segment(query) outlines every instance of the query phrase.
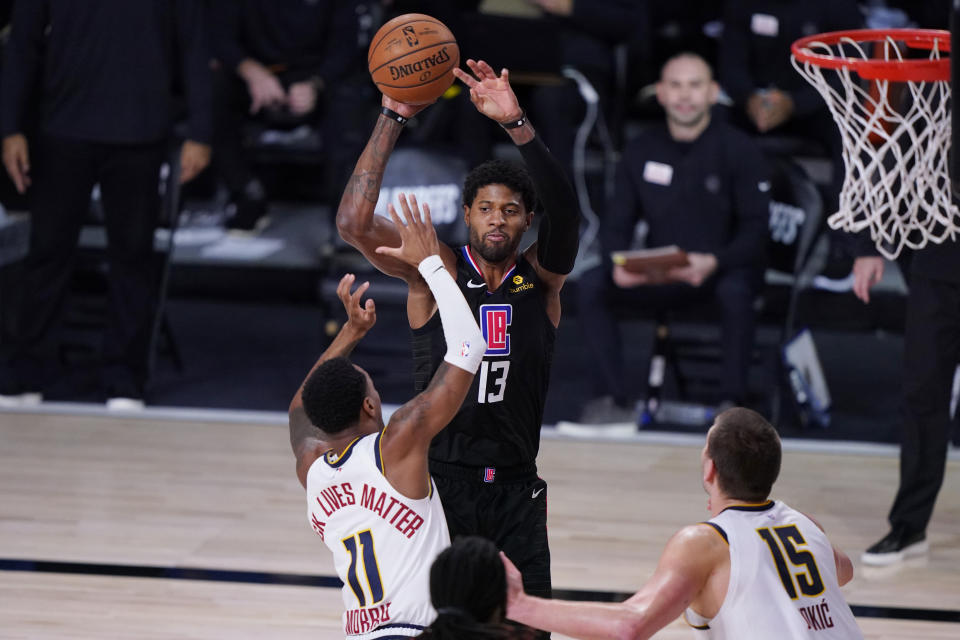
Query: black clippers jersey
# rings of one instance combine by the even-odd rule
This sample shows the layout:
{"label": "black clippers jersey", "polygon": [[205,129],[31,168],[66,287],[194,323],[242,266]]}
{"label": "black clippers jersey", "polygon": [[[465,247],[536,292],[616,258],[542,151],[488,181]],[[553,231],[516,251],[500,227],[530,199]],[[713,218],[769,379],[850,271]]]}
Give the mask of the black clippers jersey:
{"label": "black clippers jersey", "polygon": [[[448,426],[434,438],[429,454],[431,459],[460,465],[504,467],[532,463],[536,458],[554,348],[556,331],[547,314],[542,284],[532,266],[522,255],[507,273],[497,290],[490,293],[466,245],[457,251],[457,284],[475,314],[488,346],[484,359],[460,410]],[[413,332],[415,379],[416,391],[422,391],[442,362],[446,351],[446,343],[438,312],[425,325]]]}

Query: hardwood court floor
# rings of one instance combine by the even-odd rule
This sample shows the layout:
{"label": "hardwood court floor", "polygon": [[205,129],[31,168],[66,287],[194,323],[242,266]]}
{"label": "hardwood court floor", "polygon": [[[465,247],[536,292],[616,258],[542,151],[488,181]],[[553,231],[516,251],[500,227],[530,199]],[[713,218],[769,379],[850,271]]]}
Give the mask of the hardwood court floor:
{"label": "hardwood court floor", "polygon": [[[340,593],[330,587],[257,583],[265,576],[334,576],[328,553],[306,524],[303,492],[294,476],[286,430],[277,425],[0,413],[0,556],[9,570],[16,560],[37,561],[46,571],[0,570],[0,638],[339,638]],[[698,446],[590,442],[545,438],[540,459],[541,474],[550,484],[550,531],[556,588],[631,593],[649,576],[665,541],[679,526],[708,517],[698,477]],[[854,556],[886,531],[884,518],[896,483],[896,457],[787,451],[775,496],[818,517],[834,541]],[[891,572],[865,572],[856,561],[857,577],[845,590],[851,604],[881,607],[881,615],[898,615],[909,609],[960,611],[960,464],[951,461],[929,535],[933,551],[928,562]],[[960,624],[860,616],[860,624],[869,639],[960,637]],[[689,638],[689,631],[678,621],[656,638]],[[182,579],[185,569],[198,569],[204,579]],[[128,566],[133,576],[107,575]],[[137,577],[154,569],[157,577]]]}

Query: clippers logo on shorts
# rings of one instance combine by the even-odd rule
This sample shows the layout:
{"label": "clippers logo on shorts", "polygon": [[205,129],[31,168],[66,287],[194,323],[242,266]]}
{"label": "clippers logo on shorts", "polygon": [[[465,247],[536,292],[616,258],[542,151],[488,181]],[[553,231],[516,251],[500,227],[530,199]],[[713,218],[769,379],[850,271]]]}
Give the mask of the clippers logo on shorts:
{"label": "clippers logo on shorts", "polygon": [[484,476],[483,481],[486,483],[493,483],[495,479],[495,468],[488,467],[484,469]]}
{"label": "clippers logo on shorts", "polygon": [[508,304],[482,304],[479,310],[481,330],[488,347],[484,355],[491,356],[505,356],[510,354],[510,339],[508,328],[512,321],[512,306]]}

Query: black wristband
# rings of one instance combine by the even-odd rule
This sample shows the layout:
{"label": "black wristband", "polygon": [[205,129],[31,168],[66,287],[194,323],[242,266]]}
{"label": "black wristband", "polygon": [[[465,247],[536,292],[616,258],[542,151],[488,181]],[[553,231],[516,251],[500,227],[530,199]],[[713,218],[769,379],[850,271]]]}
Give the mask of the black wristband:
{"label": "black wristband", "polygon": [[513,129],[521,127],[527,122],[527,114],[523,110],[519,118],[506,122],[499,123],[502,128],[507,129]]}
{"label": "black wristband", "polygon": [[392,120],[403,126],[408,122],[408,118],[405,117],[383,105],[380,110],[380,113]]}

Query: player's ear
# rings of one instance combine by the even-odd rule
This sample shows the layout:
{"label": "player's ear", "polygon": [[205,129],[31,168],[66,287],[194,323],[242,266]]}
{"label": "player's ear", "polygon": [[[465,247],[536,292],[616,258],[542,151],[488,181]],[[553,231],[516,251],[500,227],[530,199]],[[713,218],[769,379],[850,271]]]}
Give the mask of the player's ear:
{"label": "player's ear", "polygon": [[466,223],[469,227],[470,219],[470,207],[465,204],[462,205],[463,209],[464,219],[465,225]]}
{"label": "player's ear", "polygon": [[371,417],[376,418],[376,404],[371,396],[365,396],[362,405],[362,409],[364,413]]}
{"label": "player's ear", "polygon": [[712,459],[705,455],[703,463],[703,479],[705,483],[714,483],[716,478],[717,472],[716,467]]}
{"label": "player's ear", "polygon": [[523,230],[528,230],[531,226],[533,221],[534,215],[535,212],[532,211],[527,214],[526,218],[525,229]]}

